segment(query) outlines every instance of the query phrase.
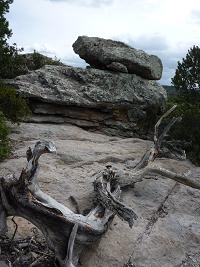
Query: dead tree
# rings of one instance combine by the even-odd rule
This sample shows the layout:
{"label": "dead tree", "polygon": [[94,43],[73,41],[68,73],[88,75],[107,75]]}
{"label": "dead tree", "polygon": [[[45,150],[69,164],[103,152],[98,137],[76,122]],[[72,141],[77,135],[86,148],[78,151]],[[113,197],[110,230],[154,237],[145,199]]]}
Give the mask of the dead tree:
{"label": "dead tree", "polygon": [[107,230],[114,217],[118,216],[132,227],[134,222],[137,218],[135,212],[120,201],[121,190],[126,187],[142,181],[148,174],[157,175],[172,179],[193,188],[200,189],[200,181],[195,178],[175,173],[157,166],[154,161],[159,153],[161,147],[162,141],[169,130],[181,118],[173,118],[168,125],[164,128],[163,132],[159,135],[159,127],[163,119],[171,113],[175,107],[173,107],[161,117],[155,126],[154,143],[131,172],[127,173],[119,170],[113,170],[111,166],[107,166],[105,170],[94,175],[94,189],[96,193],[96,201],[97,205],[86,215],[76,214],[41,190],[37,179],[39,164],[38,162],[41,155],[45,153],[52,153],[56,152],[55,146],[52,142],[42,141],[37,142],[33,150],[30,147],[27,151],[27,165],[22,171],[20,177],[9,176],[0,178],[0,234],[5,234],[7,229],[7,216],[19,216],[28,220],[41,230],[45,238],[50,249],[54,251],[57,259],[61,267],[68,267],[77,266],[80,254],[84,247],[100,239]]}

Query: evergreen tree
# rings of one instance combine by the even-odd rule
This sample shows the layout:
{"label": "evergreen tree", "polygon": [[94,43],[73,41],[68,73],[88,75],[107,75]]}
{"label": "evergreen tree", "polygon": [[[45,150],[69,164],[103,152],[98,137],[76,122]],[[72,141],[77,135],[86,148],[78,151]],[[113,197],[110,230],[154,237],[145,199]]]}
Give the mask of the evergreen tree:
{"label": "evergreen tree", "polygon": [[1,0],[0,3],[0,79],[5,78],[11,78],[14,76],[16,76],[15,73],[18,72],[18,66],[20,66],[20,58],[18,55],[18,51],[16,44],[10,45],[8,43],[8,39],[12,36],[12,32],[9,28],[9,24],[5,16],[9,11],[10,4],[12,4],[14,0]]}
{"label": "evergreen tree", "polygon": [[178,62],[178,64],[174,78],[172,78],[172,83],[175,87],[179,95],[184,94],[186,94],[196,92],[200,92],[200,48],[197,46],[193,46],[193,47],[189,49],[187,54],[185,58],[183,58],[182,62]]}
{"label": "evergreen tree", "polygon": [[188,50],[185,58],[183,58],[182,62],[178,62],[178,64],[174,78],[173,77],[172,82],[176,89],[178,94],[169,98],[168,102],[170,106],[176,104],[178,105],[175,112],[177,116],[181,116],[182,120],[180,124],[178,124],[172,130],[170,134],[172,139],[181,140],[182,146],[186,151],[188,158],[194,162],[192,163],[200,164],[200,141],[199,137],[200,133],[200,49],[198,46],[194,46]]}
{"label": "evergreen tree", "polygon": [[18,54],[18,50],[15,44],[11,45],[8,44],[8,40],[11,36],[12,32],[9,28],[9,24],[5,16],[9,9],[10,4],[12,4],[13,0],[0,0],[0,161],[7,157],[11,149],[8,136],[9,130],[6,121],[9,120],[12,122],[19,122],[21,118],[28,116],[30,113],[29,107],[27,105],[26,101],[17,95],[15,89],[9,87],[4,84],[2,79],[7,78],[12,78],[16,76],[21,71],[20,68],[22,62]]}

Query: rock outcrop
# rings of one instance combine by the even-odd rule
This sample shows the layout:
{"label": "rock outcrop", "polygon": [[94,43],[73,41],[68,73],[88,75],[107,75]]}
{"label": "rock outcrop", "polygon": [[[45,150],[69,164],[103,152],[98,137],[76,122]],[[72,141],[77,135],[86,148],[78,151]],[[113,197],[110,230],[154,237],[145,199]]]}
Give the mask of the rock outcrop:
{"label": "rock outcrop", "polygon": [[154,81],[150,81],[133,74],[118,73],[109,71],[105,71],[91,68],[87,69],[75,68],[68,66],[47,66],[26,75],[17,77],[15,80],[8,82],[17,88],[18,93],[27,97],[31,105],[33,112],[33,117],[29,120],[40,122],[71,123],[86,128],[91,128],[94,130],[100,130],[112,135],[135,136],[146,137],[151,130],[157,116],[161,111],[165,103],[166,97],[166,92],[161,86]]}
{"label": "rock outcrop", "polygon": [[163,69],[161,60],[156,56],[148,54],[141,50],[137,50],[121,42],[95,37],[80,36],[73,45],[74,51],[91,66],[95,68],[101,69],[105,69],[132,74],[136,74],[146,79],[153,80],[159,80],[162,75],[162,69]]}
{"label": "rock outcrop", "polygon": [[[132,263],[138,267],[200,267],[200,252],[199,248],[200,238],[200,191],[182,185],[168,179],[157,177],[159,179],[148,179],[136,184],[134,188],[128,188],[123,194],[123,202],[134,209],[139,218],[131,230],[127,224],[116,217],[107,232],[101,240],[85,250],[80,260],[83,267],[123,267],[132,253]],[[9,159],[0,164],[0,177],[15,172],[17,178],[26,162],[25,152],[27,148],[34,145],[37,140],[46,139],[54,141],[57,148],[57,154],[45,155],[40,162],[40,170],[38,179],[44,191],[66,206],[75,211],[75,208],[70,200],[70,196],[74,196],[78,200],[81,212],[92,205],[92,197],[93,188],[92,183],[94,179],[93,174],[98,171],[104,169],[105,165],[112,165],[117,168],[121,168],[131,173],[132,169],[152,142],[133,138],[123,139],[85,131],[76,126],[62,125],[22,123],[17,129],[12,129],[10,137],[14,145],[13,152]],[[187,173],[189,169],[196,180],[200,175],[200,168],[196,168],[186,161],[179,161],[167,159],[156,159],[155,163],[169,170],[179,173]],[[26,237],[34,235],[30,228],[34,227],[24,220],[14,217],[19,225],[16,238],[20,236]],[[9,236],[13,237],[14,227],[12,220],[9,229]]]}
{"label": "rock outcrop", "polygon": [[28,120],[32,122],[69,123],[88,129],[100,131],[111,135],[115,135],[127,137],[135,137],[148,138],[152,131],[154,124],[164,107],[167,95],[165,90],[154,80],[160,78],[162,73],[162,64],[159,58],[155,56],[149,55],[142,51],[132,48],[121,42],[106,40],[101,38],[81,36],[73,45],[74,50],[91,65],[84,69],[62,65],[59,61],[57,65],[48,58],[42,56],[36,53],[32,55],[24,55],[31,68],[33,68],[31,61],[36,59],[36,63],[41,63],[49,62],[49,64],[33,71],[29,71],[27,74],[19,76],[7,82],[16,87],[19,94],[26,96],[29,100],[34,115]]}

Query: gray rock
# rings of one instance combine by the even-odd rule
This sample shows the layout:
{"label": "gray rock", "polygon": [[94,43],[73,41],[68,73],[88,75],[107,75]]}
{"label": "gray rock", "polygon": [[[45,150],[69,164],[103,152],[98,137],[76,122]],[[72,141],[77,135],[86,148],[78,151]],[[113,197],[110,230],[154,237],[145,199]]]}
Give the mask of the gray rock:
{"label": "gray rock", "polygon": [[112,40],[95,37],[79,36],[75,43],[73,45],[74,52],[76,53],[89,64],[93,67],[99,69],[110,69],[116,71],[123,72],[127,72],[132,74],[136,74],[146,79],[154,80],[158,80],[161,78],[163,69],[161,60],[157,56],[153,55],[149,55],[141,50],[137,50],[121,42]]}
{"label": "gray rock", "polygon": [[83,127],[106,131],[109,128],[113,134],[125,136],[141,136],[146,137],[150,131],[157,116],[160,112],[165,104],[166,96],[166,92],[159,84],[154,81],[149,81],[132,74],[118,73],[94,69],[93,68],[87,69],[75,68],[67,66],[46,66],[40,69],[19,77],[8,82],[16,87],[19,94],[28,97],[35,117],[31,121],[51,122],[58,123],[68,122]]}
{"label": "gray rock", "polygon": [[9,267],[9,265],[4,261],[0,261],[0,267]]}
{"label": "gray rock", "polygon": [[111,64],[107,65],[106,66],[107,69],[112,70],[117,72],[128,73],[128,70],[126,66],[118,62],[112,62]]}
{"label": "gray rock", "polygon": [[[179,184],[171,180],[158,177],[158,179],[146,179],[142,182],[136,184],[134,188],[127,189],[123,194],[123,202],[134,209],[139,218],[131,230],[127,224],[116,217],[108,230],[100,241],[85,249],[80,260],[82,267],[123,267],[132,253],[132,265],[138,267],[200,267],[200,191]],[[58,201],[75,211],[69,197],[74,196],[77,200],[82,211],[90,207],[93,199],[93,173],[104,169],[105,165],[111,164],[116,167],[131,173],[132,168],[151,144],[151,142],[133,138],[115,138],[100,134],[89,132],[72,125],[60,125],[23,123],[11,132],[10,138],[15,147],[10,158],[0,163],[0,176],[16,172],[16,177],[19,177],[21,170],[26,164],[26,149],[33,146],[38,139],[46,139],[54,141],[57,148],[57,154],[46,154],[41,158],[38,178],[42,189]],[[187,173],[189,169],[194,177],[200,177],[200,168],[195,167],[186,161],[179,161],[167,159],[158,159],[154,162],[163,168],[180,173]],[[14,218],[18,225],[17,238],[31,236],[34,234],[29,230],[34,226],[19,218]],[[15,226],[9,217],[9,230],[8,235],[12,237]]]}

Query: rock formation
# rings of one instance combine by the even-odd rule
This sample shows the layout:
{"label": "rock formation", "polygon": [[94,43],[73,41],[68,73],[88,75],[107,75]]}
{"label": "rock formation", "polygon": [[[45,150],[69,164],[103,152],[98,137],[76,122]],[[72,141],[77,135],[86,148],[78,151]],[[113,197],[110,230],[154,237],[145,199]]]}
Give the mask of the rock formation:
{"label": "rock formation", "polygon": [[148,54],[141,50],[137,50],[121,42],[95,37],[80,36],[73,45],[73,49],[77,54],[94,68],[106,69],[115,71],[119,72],[123,72],[132,74],[136,74],[146,79],[155,80],[160,80],[162,73],[162,63],[160,59],[156,56]]}
{"label": "rock formation", "polygon": [[102,130],[110,134],[114,134],[126,136],[146,136],[151,123],[153,124],[157,114],[159,114],[165,102],[165,92],[163,88],[154,81],[149,81],[132,74],[117,73],[113,72],[94,69],[87,69],[75,68],[67,66],[46,66],[42,68],[26,75],[17,77],[12,84],[17,87],[19,93],[29,98],[34,115],[30,120],[40,122],[71,123],[86,128]]}
{"label": "rock formation", "polygon": [[[133,136],[147,138],[151,132],[154,123],[164,106],[166,98],[166,91],[155,81],[146,79],[141,77],[156,79],[160,77],[162,71],[162,67],[159,59],[154,56],[150,56],[143,52],[133,49],[122,43],[98,38],[80,37],[73,45],[76,52],[86,59],[86,61],[91,63],[92,67],[84,69],[67,66],[47,66],[20,76],[8,82],[17,88],[18,92],[28,98],[33,111],[33,115],[30,121],[37,122],[70,123],[88,129],[101,131],[111,135],[115,135],[127,137]],[[113,52],[109,59],[108,50]],[[96,64],[91,62],[91,58],[95,59]],[[106,56],[102,58],[97,57],[101,54]],[[94,52],[91,47],[96,47]],[[151,72],[151,76],[145,75]],[[133,66],[137,66],[136,70]]]}

